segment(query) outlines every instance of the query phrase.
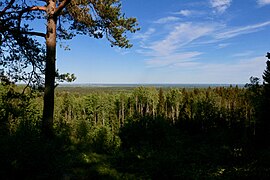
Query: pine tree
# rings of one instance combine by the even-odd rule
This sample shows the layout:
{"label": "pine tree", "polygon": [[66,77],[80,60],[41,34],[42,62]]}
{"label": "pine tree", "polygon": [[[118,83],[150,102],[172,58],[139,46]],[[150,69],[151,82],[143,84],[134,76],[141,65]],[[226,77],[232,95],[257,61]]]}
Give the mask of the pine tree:
{"label": "pine tree", "polygon": [[[45,74],[44,104],[42,126],[43,134],[48,137],[53,134],[54,100],[55,79],[57,74],[56,69],[56,48],[57,40],[67,40],[73,38],[76,34],[85,35],[99,39],[106,37],[112,46],[116,46],[124,48],[130,48],[131,46],[125,33],[129,31],[133,33],[138,30],[137,23],[135,18],[126,18],[121,11],[121,4],[119,0],[38,0],[19,1],[13,0],[0,1],[0,64],[6,68],[10,69],[10,75],[19,80],[31,78],[34,81],[39,81],[41,74]],[[42,32],[34,31],[30,26],[30,22],[43,19],[46,26],[46,32]],[[35,38],[35,36],[42,37],[45,41],[45,46]],[[24,70],[30,69],[34,69],[29,73],[25,75]]]}
{"label": "pine tree", "polygon": [[264,79],[263,86],[263,100],[261,110],[261,115],[260,120],[262,133],[264,137],[266,136],[270,137],[270,53],[267,53],[266,57],[268,58],[267,62],[266,63],[266,69],[263,74],[263,81]]}
{"label": "pine tree", "polygon": [[264,83],[267,87],[268,86],[270,85],[270,53],[267,53],[266,57],[268,58],[268,59],[266,63],[267,64],[266,69],[263,74]]}

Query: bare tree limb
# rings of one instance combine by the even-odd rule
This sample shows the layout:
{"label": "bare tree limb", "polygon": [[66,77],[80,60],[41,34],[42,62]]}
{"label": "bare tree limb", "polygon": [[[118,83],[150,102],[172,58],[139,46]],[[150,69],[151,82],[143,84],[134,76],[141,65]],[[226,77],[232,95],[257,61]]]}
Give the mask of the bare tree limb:
{"label": "bare tree limb", "polygon": [[20,13],[24,14],[23,13],[37,10],[42,11],[46,11],[47,9],[47,7],[43,6],[32,6],[34,7],[30,7],[23,9]]}
{"label": "bare tree limb", "polygon": [[46,34],[45,33],[37,32],[25,31],[21,31],[17,29],[9,29],[10,32],[19,34],[23,34],[28,35],[37,36],[45,38],[46,36]]}
{"label": "bare tree limb", "polygon": [[0,12],[0,17],[4,15],[6,11],[10,8],[15,1],[16,0],[11,0],[7,6]]}
{"label": "bare tree limb", "polygon": [[29,35],[38,36],[45,38],[46,36],[46,34],[45,33],[37,32],[25,32],[27,31],[23,32],[25,31],[20,31],[20,34],[25,34]]}
{"label": "bare tree limb", "polygon": [[43,6],[32,6],[34,7],[29,7],[24,9],[21,11],[20,12],[18,18],[18,22],[17,29],[20,30],[21,23],[22,17],[23,14],[27,12],[34,11],[46,11],[47,9],[47,7]]}

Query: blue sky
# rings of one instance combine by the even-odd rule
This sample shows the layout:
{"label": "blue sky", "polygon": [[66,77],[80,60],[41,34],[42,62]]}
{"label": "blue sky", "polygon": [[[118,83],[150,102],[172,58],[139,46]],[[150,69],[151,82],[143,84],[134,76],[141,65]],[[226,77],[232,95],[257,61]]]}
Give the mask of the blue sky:
{"label": "blue sky", "polygon": [[133,45],[132,49],[127,49],[111,48],[109,43],[106,39],[98,40],[88,37],[82,36],[78,36],[71,41],[65,42],[71,49],[70,51],[65,51],[59,47],[57,54],[57,67],[62,73],[67,72],[74,73],[77,77],[76,83],[216,83],[243,84],[249,82],[249,77],[254,76],[261,77],[266,65],[266,52],[270,51],[270,0],[151,0],[122,0],[123,12],[129,17],[137,17],[141,30],[134,34],[128,34],[130,40]]}

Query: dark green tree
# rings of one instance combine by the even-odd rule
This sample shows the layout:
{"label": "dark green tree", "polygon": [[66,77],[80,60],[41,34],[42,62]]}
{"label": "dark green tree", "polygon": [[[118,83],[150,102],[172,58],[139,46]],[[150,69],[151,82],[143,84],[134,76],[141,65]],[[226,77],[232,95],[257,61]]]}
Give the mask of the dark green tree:
{"label": "dark green tree", "polygon": [[266,63],[267,67],[266,65],[266,69],[263,74],[264,84],[266,86],[270,86],[270,53],[267,53],[266,57],[268,58],[267,62]]}
{"label": "dark green tree", "polygon": [[267,53],[266,57],[268,58],[267,62],[266,63],[266,68],[263,74],[263,81],[264,79],[263,86],[263,98],[262,115],[262,126],[264,134],[270,136],[270,120],[269,122],[270,114],[270,53]]}
{"label": "dark green tree", "polygon": [[[104,36],[108,39],[112,46],[116,46],[124,48],[130,48],[131,46],[126,35],[127,30],[132,33],[138,30],[135,18],[126,18],[121,11],[121,4],[119,0],[32,0],[26,1],[5,0],[0,2],[0,57],[1,59],[0,64],[11,69],[10,73],[18,80],[27,79],[31,78],[35,80],[40,79],[40,74],[45,73],[45,79],[44,102],[42,128],[44,135],[49,136],[53,134],[54,100],[55,79],[57,74],[56,67],[56,47],[57,43],[56,39],[63,40],[67,40],[73,38],[76,34],[87,35],[99,39]],[[46,26],[46,33],[34,31],[31,27],[31,22],[39,19],[44,19]],[[35,38],[37,36],[45,39],[45,46]],[[30,66],[34,69],[29,73],[23,72]]]}

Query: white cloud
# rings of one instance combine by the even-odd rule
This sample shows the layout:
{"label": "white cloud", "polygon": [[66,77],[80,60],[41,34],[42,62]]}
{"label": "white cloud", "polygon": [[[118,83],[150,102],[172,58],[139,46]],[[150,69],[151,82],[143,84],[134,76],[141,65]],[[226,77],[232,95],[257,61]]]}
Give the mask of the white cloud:
{"label": "white cloud", "polygon": [[[221,64],[215,63],[207,63],[200,61],[205,56],[200,56],[204,54],[203,50],[197,50],[201,47],[206,47],[205,44],[213,44],[215,48],[222,49],[232,44],[225,41],[224,40],[246,34],[263,30],[265,26],[270,26],[270,21],[232,28],[227,26],[226,24],[210,22],[188,22],[178,23],[174,22],[167,17],[159,19],[160,24],[155,24],[155,28],[150,28],[145,32],[136,37],[141,40],[140,48],[136,51],[144,56],[147,67],[155,67],[163,69],[169,68],[173,71],[182,68],[183,70],[192,71],[203,76],[198,75],[198,80],[201,82],[208,82],[209,79],[218,80],[215,82],[226,82],[233,83],[232,80],[236,83],[246,82],[242,79],[246,77],[247,81],[250,76],[256,76],[263,71],[264,62],[259,61],[259,58],[250,59],[250,61],[242,61],[236,60],[234,64],[228,63]],[[229,57],[235,59],[244,58],[248,59],[254,53],[244,52],[243,53],[233,54]],[[190,15],[188,11],[182,13],[186,15]],[[160,22],[169,22],[165,26]],[[259,70],[255,69],[260,66]]]}
{"label": "white cloud", "polygon": [[141,49],[137,50],[138,53],[142,54],[147,57],[146,64],[150,67],[161,67],[165,66],[176,67],[183,67],[194,66],[198,64],[195,60],[198,56],[203,53],[196,51],[186,51],[182,48],[184,48],[196,40],[202,37],[210,35],[214,31],[215,27],[211,24],[207,24],[195,23],[189,22],[185,23],[171,24],[170,27],[170,31],[161,37],[154,41],[146,41],[140,44]]}
{"label": "white cloud", "polygon": [[199,52],[193,51],[195,52],[190,52],[176,53],[171,55],[163,56],[159,56],[153,57],[150,59],[146,61],[147,65],[151,67],[155,67],[170,66],[168,65],[175,66],[180,66],[193,65],[197,64],[194,60],[196,57],[202,54],[203,53]]}
{"label": "white cloud", "polygon": [[179,21],[180,19],[180,18],[172,16],[168,16],[168,17],[161,18],[155,21],[154,22],[154,23],[161,24],[165,24],[171,22]]}
{"label": "white cloud", "polygon": [[150,28],[144,33],[137,32],[133,37],[133,39],[139,39],[143,41],[146,41],[152,34],[156,32],[157,31],[153,28]]}
{"label": "white cloud", "polygon": [[257,0],[258,5],[261,6],[270,5],[270,0]]}
{"label": "white cloud", "polygon": [[231,55],[234,57],[249,57],[255,52],[251,51],[245,51],[243,52],[238,53]]}
{"label": "white cloud", "polygon": [[217,48],[220,49],[224,48],[230,45],[230,43],[220,43],[220,45],[219,43]]}
{"label": "white cloud", "polygon": [[244,34],[246,34],[258,31],[263,27],[268,26],[270,25],[270,21],[267,21],[262,23],[251,25],[250,25],[242,27],[238,27],[234,29],[219,33],[215,35],[215,38],[218,39],[226,39],[231,38]]}
{"label": "white cloud", "polygon": [[[140,46],[142,48],[136,51],[148,57],[166,57],[185,51],[184,48],[200,47],[206,44],[216,44],[216,48],[224,48],[230,45],[230,43],[222,42],[227,39],[233,38],[241,35],[256,32],[262,30],[265,26],[270,26],[270,21],[266,21],[261,23],[228,29],[225,24],[205,23],[194,23],[190,22],[180,23],[171,23],[170,26],[169,32],[165,32],[161,27],[159,31],[159,35],[155,34],[156,30],[150,27],[145,33],[139,34],[135,37],[138,39],[141,39]],[[168,27],[164,29],[168,31]]]}
{"label": "white cloud", "polygon": [[166,66],[173,67],[193,67],[199,64],[194,60],[203,53],[196,51],[183,51],[184,46],[185,47],[194,41],[202,37],[207,36],[212,33],[214,29],[213,25],[208,24],[194,23],[189,22],[183,23],[173,24],[171,29],[169,33],[168,33],[160,39],[155,41],[147,42],[141,48],[138,52],[148,57],[146,64],[150,67],[162,67]]}
{"label": "white cloud", "polygon": [[214,8],[216,12],[220,13],[224,13],[226,10],[226,9],[230,7],[232,0],[210,0],[210,4],[212,8]]}
{"label": "white cloud", "polygon": [[193,13],[192,12],[191,10],[182,10],[176,14],[179,14],[185,16],[189,16]]}
{"label": "white cloud", "polygon": [[168,55],[173,53],[178,49],[182,47],[203,36],[205,36],[212,32],[214,29],[213,27],[205,24],[204,24],[183,23],[176,25],[168,35],[162,40],[157,41],[152,43],[147,48],[152,50],[154,54],[159,55]]}
{"label": "white cloud", "polygon": [[190,10],[185,9],[183,10],[178,11],[180,12],[173,13],[176,14],[181,15],[187,17],[192,16],[196,15],[194,16],[201,15],[205,14],[206,13],[202,11]]}

